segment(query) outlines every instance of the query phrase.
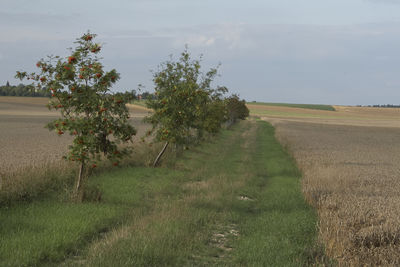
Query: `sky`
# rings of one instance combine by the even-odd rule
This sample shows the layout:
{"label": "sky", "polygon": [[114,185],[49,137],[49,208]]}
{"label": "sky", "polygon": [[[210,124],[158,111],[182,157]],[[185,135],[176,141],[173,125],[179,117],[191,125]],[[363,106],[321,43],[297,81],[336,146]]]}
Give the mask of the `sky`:
{"label": "sky", "polygon": [[52,0],[0,0],[0,86],[8,81],[13,85],[21,83],[13,78],[17,70],[35,71],[35,63],[48,55],[67,56],[76,39],[89,30],[98,35],[97,41],[103,43],[102,56],[106,69],[116,68],[122,79],[113,87],[115,91],[135,90],[142,83],[146,90],[151,91],[153,87],[151,70],[157,70],[159,64],[169,59],[170,54],[177,58],[187,44],[194,59],[203,54],[203,72],[221,63],[218,77],[213,84],[227,86],[230,91],[249,101],[351,105],[386,104],[400,104],[400,0],[249,0],[245,1],[229,0],[117,0],[113,1],[73,0],[66,1]]}

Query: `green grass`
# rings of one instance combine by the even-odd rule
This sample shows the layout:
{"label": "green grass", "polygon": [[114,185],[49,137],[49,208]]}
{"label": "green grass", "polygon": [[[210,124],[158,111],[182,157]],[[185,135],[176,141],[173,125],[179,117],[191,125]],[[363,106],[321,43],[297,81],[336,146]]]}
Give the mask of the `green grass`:
{"label": "green grass", "polygon": [[245,103],[250,106],[253,105],[258,105],[277,106],[289,107],[298,108],[313,109],[320,110],[335,111],[335,109],[332,105],[314,104],[301,104],[281,103],[273,103],[255,102],[248,102],[250,103]]}
{"label": "green grass", "polygon": [[[61,260],[65,266],[182,266],[205,265],[242,266],[300,266],[312,262],[315,253],[316,223],[316,214],[305,202],[301,194],[299,179],[300,175],[293,161],[274,138],[274,128],[265,122],[246,121],[234,126],[233,130],[226,130],[211,142],[186,152],[177,161],[174,168],[123,168],[91,178],[89,188],[99,188],[102,192],[102,201],[98,203],[71,204],[49,199],[31,203],[27,203],[0,210],[0,266],[59,265]],[[242,200],[245,196],[251,200]]]}
{"label": "green grass", "polygon": [[8,210],[2,209],[0,215],[0,266],[20,266],[37,265],[41,262],[46,261],[51,261],[63,258],[65,253],[71,252],[83,244],[94,234],[106,229],[121,212],[117,207],[109,204],[92,204],[88,203],[79,205],[64,203],[59,203],[52,201],[42,201],[29,204],[21,204],[13,207]]}
{"label": "green grass", "polygon": [[257,108],[259,107],[249,105],[248,107],[250,112],[250,115],[259,116],[269,116],[290,117],[306,118],[310,118],[341,119],[349,119],[349,117],[339,116],[335,113],[329,113],[329,115],[325,114],[312,114],[296,112],[285,111],[281,111],[262,109]]}
{"label": "green grass", "polygon": [[144,107],[146,107],[146,100],[134,100],[130,103],[132,104]]}
{"label": "green grass", "polygon": [[263,122],[259,127],[257,137],[257,146],[252,154],[252,161],[255,167],[251,180],[244,189],[240,189],[243,193],[256,201],[243,203],[240,207],[239,215],[242,235],[236,242],[235,257],[239,265],[258,266],[302,266],[313,260],[310,253],[314,249],[312,245],[315,239],[316,221],[315,214],[305,202],[300,191],[300,174],[293,162],[274,137],[274,128]]}

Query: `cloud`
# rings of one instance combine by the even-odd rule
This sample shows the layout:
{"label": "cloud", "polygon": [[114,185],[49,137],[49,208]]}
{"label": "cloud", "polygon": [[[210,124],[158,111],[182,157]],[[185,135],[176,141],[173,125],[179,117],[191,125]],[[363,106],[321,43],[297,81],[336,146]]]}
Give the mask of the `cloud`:
{"label": "cloud", "polygon": [[79,15],[74,14],[68,15],[57,15],[49,13],[33,13],[25,12],[21,13],[3,12],[0,11],[0,42],[34,41],[67,40],[73,36],[67,30],[64,23],[68,22],[68,26],[74,26],[73,20]]}
{"label": "cloud", "polygon": [[364,2],[371,2],[377,4],[400,4],[400,1],[398,0],[364,0]]}
{"label": "cloud", "polygon": [[171,33],[170,37],[174,39],[172,44],[174,48],[180,48],[187,44],[191,47],[196,48],[211,48],[224,47],[224,49],[231,51],[239,48],[248,45],[248,42],[242,38],[243,32],[245,29],[244,24],[216,24],[212,25],[202,25],[191,27],[183,28],[167,29],[166,31]]}
{"label": "cloud", "polygon": [[[232,91],[249,100],[253,100],[342,104],[359,104],[372,103],[376,100],[385,103],[400,97],[395,88],[400,83],[400,79],[396,71],[400,56],[398,49],[400,42],[400,24],[393,23],[344,26],[288,25],[277,24],[273,25],[233,23],[228,24],[199,25],[190,27],[160,28],[156,29],[108,30],[99,33],[99,40],[105,44],[102,54],[106,68],[116,68],[121,74],[122,79],[118,84],[118,88],[134,89],[138,83],[145,84],[150,91],[152,86],[150,69],[156,69],[158,64],[168,59],[168,54],[178,55],[187,43],[192,55],[204,54],[204,68],[212,67],[221,62],[221,76],[218,80],[218,84],[225,85]],[[15,43],[7,42],[0,42],[0,50],[3,56],[0,66],[0,80],[9,80],[19,68],[29,70],[39,58],[48,54],[66,55],[66,47],[72,46],[76,35],[64,39],[54,40],[63,36],[25,26],[15,33],[9,32],[8,38],[16,39]],[[6,31],[0,25],[0,33]]]}
{"label": "cloud", "polygon": [[193,48],[193,47],[197,48],[198,47],[205,47],[213,45],[215,43],[215,39],[214,37],[200,34],[190,34],[192,35],[188,35],[174,38],[173,45],[176,48],[180,48],[187,44],[188,46]]}

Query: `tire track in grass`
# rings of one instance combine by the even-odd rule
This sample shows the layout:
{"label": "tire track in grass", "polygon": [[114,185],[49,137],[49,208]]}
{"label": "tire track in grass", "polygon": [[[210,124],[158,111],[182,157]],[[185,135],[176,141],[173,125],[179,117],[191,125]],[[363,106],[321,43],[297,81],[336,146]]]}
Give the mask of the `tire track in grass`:
{"label": "tire track in grass", "polygon": [[[177,163],[175,169],[142,169],[140,173],[146,176],[148,181],[131,175],[131,179],[141,179],[142,194],[146,195],[148,204],[140,207],[139,198],[132,207],[132,217],[120,231],[111,232],[102,240],[94,244],[88,249],[84,266],[217,266],[298,266],[312,264],[315,254],[319,253],[315,248],[316,214],[304,201],[300,188],[300,174],[293,161],[275,139],[273,127],[268,123],[256,121],[245,121],[234,126],[232,130],[224,131],[219,137],[188,152]],[[127,177],[119,177],[116,173],[113,177],[112,183],[120,183],[119,187],[126,188]],[[104,190],[111,188],[112,184],[103,186]],[[118,196],[121,202],[125,196]]]}

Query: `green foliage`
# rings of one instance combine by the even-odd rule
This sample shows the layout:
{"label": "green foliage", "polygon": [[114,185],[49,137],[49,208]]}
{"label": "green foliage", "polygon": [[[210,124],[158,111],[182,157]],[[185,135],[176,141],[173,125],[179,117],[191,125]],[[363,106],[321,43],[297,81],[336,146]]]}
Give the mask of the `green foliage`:
{"label": "green foliage", "polygon": [[232,123],[236,122],[239,119],[243,120],[247,118],[249,115],[249,109],[247,108],[245,100],[240,100],[238,95],[233,94],[233,95],[226,99],[226,107],[228,116],[228,120]]}
{"label": "green foliage", "polygon": [[39,89],[45,88],[52,94],[47,108],[59,110],[62,117],[49,123],[46,127],[60,135],[67,133],[75,137],[65,158],[72,161],[78,161],[84,163],[92,163],[91,167],[96,167],[95,161],[100,159],[100,153],[102,153],[117,165],[120,158],[128,153],[128,149],[121,149],[116,146],[120,143],[129,141],[136,132],[134,128],[128,124],[129,113],[125,103],[129,101],[123,94],[111,94],[110,88],[119,78],[119,74],[114,68],[110,71],[105,71],[98,55],[102,45],[93,41],[95,34],[88,33],[77,39],[75,48],[67,58],[50,56],[37,62],[36,66],[40,69],[40,73],[17,72],[16,77],[21,79],[26,78],[34,81],[33,85]]}
{"label": "green foliage", "polygon": [[212,88],[211,84],[217,73],[217,69],[213,68],[204,74],[200,69],[200,59],[192,60],[188,51],[186,49],[181,55],[178,61],[170,60],[160,65],[160,70],[153,74],[153,79],[155,86],[155,98],[149,98],[146,106],[154,110],[153,114],[145,119],[153,125],[152,130],[147,133],[149,135],[155,131],[155,141],[164,141],[180,145],[187,145],[193,142],[203,135],[203,132],[218,132],[224,119],[224,104],[222,100],[222,95],[228,90],[224,87]]}

